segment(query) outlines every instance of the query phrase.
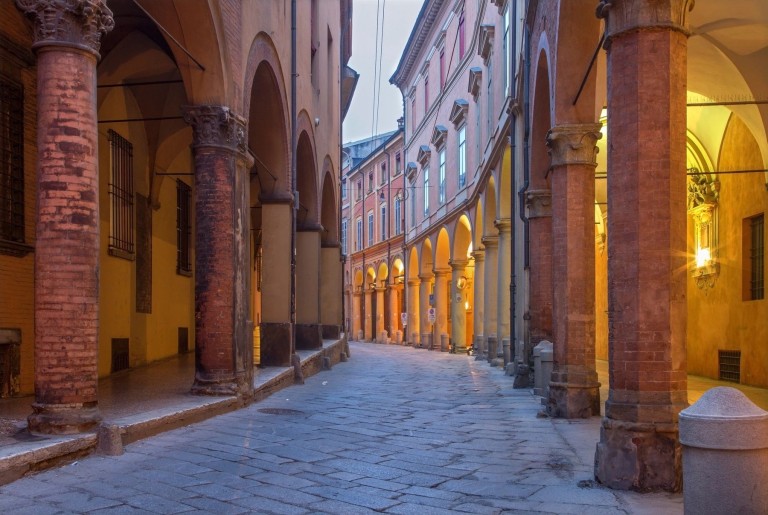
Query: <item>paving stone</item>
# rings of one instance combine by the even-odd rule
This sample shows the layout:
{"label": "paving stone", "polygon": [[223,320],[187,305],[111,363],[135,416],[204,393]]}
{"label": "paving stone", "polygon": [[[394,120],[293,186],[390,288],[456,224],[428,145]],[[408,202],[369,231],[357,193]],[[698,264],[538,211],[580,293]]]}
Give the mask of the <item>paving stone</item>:
{"label": "paving stone", "polygon": [[81,512],[86,512],[118,505],[123,503],[116,500],[98,496],[85,492],[75,491],[71,491],[66,493],[45,497],[38,498],[39,502],[52,505],[66,511]]}
{"label": "paving stone", "polygon": [[129,497],[126,502],[130,505],[146,512],[150,512],[168,514],[182,513],[191,510],[189,505],[166,498],[151,494],[142,494]]}
{"label": "paving stone", "polygon": [[231,515],[236,515],[250,512],[250,508],[244,507],[221,501],[207,497],[193,497],[191,498],[184,499],[184,504],[204,511],[208,513],[224,514]]}

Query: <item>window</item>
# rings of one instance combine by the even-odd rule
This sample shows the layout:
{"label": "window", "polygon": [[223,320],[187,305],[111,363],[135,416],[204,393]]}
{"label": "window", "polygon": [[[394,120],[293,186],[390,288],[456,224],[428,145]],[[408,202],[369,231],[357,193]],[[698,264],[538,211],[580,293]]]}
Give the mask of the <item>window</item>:
{"label": "window", "polygon": [[374,174],[373,172],[369,172],[368,179],[368,193],[372,192],[374,188]]}
{"label": "window", "polygon": [[429,108],[429,77],[430,76],[426,75],[424,81],[424,104],[425,116]]}
{"label": "window", "polygon": [[441,48],[439,56],[439,62],[440,84],[440,90],[443,91],[445,86],[445,50]]}
{"label": "window", "polygon": [[109,254],[133,260],[134,250],[134,220],[132,144],[127,140],[111,129],[107,132],[110,145],[111,171],[111,181],[109,185],[110,207],[110,219]]}
{"label": "window", "polygon": [[744,224],[745,262],[745,300],[757,300],[764,299],[765,259],[764,214],[763,214],[746,219]]}
{"label": "window", "polygon": [[458,179],[460,189],[466,185],[466,125],[464,125],[459,129],[458,136]]}
{"label": "window", "polygon": [[427,217],[429,213],[429,171],[428,167],[423,169],[424,183],[423,182],[424,195],[424,216]]}
{"label": "window", "polygon": [[444,146],[439,152],[439,204],[445,203],[446,191],[445,183],[446,169],[446,151]]}
{"label": "window", "polygon": [[504,57],[504,82],[506,94],[510,94],[510,90],[511,58],[512,52],[510,48],[509,31],[510,33],[510,6],[508,5],[504,13],[503,21],[504,25],[503,41]]}
{"label": "window", "polygon": [[24,243],[24,179],[23,156],[23,89],[21,85],[0,76],[0,239],[20,243]]}
{"label": "window", "polygon": [[402,172],[402,164],[401,155],[398,151],[395,156],[395,176]]}
{"label": "window", "polygon": [[191,263],[191,187],[179,179],[177,181],[177,273],[184,275],[190,274],[192,270]]}
{"label": "window", "polygon": [[399,196],[395,198],[394,207],[395,232],[395,235],[400,235],[402,231],[402,223],[401,217],[402,219],[401,208],[401,199]]}
{"label": "window", "polygon": [[386,162],[382,162],[380,166],[380,184],[385,184],[388,177],[387,172],[387,166]]}
{"label": "window", "polygon": [[380,209],[380,241],[386,240],[387,236],[387,219],[386,206],[381,204]]}
{"label": "window", "polygon": [[341,197],[344,201],[347,197],[347,183],[346,179],[342,179],[341,184]]}
{"label": "window", "polygon": [[465,52],[465,14],[463,8],[459,18],[458,28],[459,48],[459,60],[463,59]]}
{"label": "window", "polygon": [[362,219],[358,217],[357,222],[356,233],[355,250],[361,250],[362,246],[363,238],[362,231],[363,233],[363,228]]}
{"label": "window", "polygon": [[341,225],[341,252],[346,255],[348,252],[347,242],[348,234],[348,219],[344,218]]}
{"label": "window", "polygon": [[414,97],[411,101],[411,132],[415,131],[416,126],[416,122],[415,109],[416,101]]}
{"label": "window", "polygon": [[356,184],[356,191],[357,189],[356,199],[357,201],[361,200],[362,196],[362,179],[359,179]]}
{"label": "window", "polygon": [[486,111],[487,118],[486,123],[487,121],[486,137],[490,139],[493,129],[494,107],[494,98],[492,86],[493,72],[492,59],[492,55],[489,59],[488,66],[487,93],[487,113]]}
{"label": "window", "polygon": [[368,215],[368,246],[372,246],[374,243],[374,216],[373,212],[369,212]]}

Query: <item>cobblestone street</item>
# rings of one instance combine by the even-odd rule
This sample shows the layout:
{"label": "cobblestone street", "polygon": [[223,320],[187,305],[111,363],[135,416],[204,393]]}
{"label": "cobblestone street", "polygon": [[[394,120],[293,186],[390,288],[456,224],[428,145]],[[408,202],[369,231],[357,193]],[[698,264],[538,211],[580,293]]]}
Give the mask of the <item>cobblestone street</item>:
{"label": "cobblestone street", "polygon": [[0,513],[178,513],[195,511],[211,513],[496,513],[682,513],[682,496],[617,493],[593,484],[592,463],[600,418],[574,422],[537,418],[540,402],[527,390],[513,390],[510,378],[471,357],[393,346],[351,343],[351,360],[308,379],[306,386],[291,386],[250,407],[128,445],[122,457],[92,456],[75,463],[18,480],[0,488]]}

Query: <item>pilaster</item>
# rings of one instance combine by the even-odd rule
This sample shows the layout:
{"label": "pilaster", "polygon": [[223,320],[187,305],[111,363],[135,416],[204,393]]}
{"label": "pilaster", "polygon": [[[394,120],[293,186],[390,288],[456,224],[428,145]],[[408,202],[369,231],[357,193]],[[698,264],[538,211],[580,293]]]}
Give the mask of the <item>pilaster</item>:
{"label": "pilaster", "polygon": [[486,358],[489,362],[496,358],[498,353],[498,298],[498,236],[494,235],[490,236],[483,236],[482,241],[485,252],[485,261],[484,314],[483,328],[484,328]]}
{"label": "pilaster", "polygon": [[466,277],[465,279],[464,286],[460,288],[462,284],[461,279],[465,277],[467,262],[466,260],[452,260],[450,264],[452,272],[450,281],[451,289],[450,301],[451,317],[451,338],[452,350],[457,353],[465,353],[467,348],[466,327],[466,318],[467,318],[465,306],[466,294],[464,290],[466,287]]}
{"label": "pilaster", "polygon": [[485,287],[485,250],[482,248],[473,251],[472,256],[475,261],[474,294],[473,316],[474,340],[473,344],[475,353],[475,360],[483,360],[485,355],[484,324],[484,309]]}

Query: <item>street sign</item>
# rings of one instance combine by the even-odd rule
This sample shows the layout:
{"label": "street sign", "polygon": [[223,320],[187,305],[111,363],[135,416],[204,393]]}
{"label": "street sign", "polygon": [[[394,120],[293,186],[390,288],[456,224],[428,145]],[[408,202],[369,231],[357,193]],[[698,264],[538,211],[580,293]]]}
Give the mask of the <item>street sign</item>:
{"label": "street sign", "polygon": [[401,322],[403,326],[407,325],[407,317],[408,319],[407,313],[403,312],[400,314],[401,320]]}
{"label": "street sign", "polygon": [[436,311],[434,307],[432,307],[428,309],[427,314],[429,323],[434,323],[436,319]]}

